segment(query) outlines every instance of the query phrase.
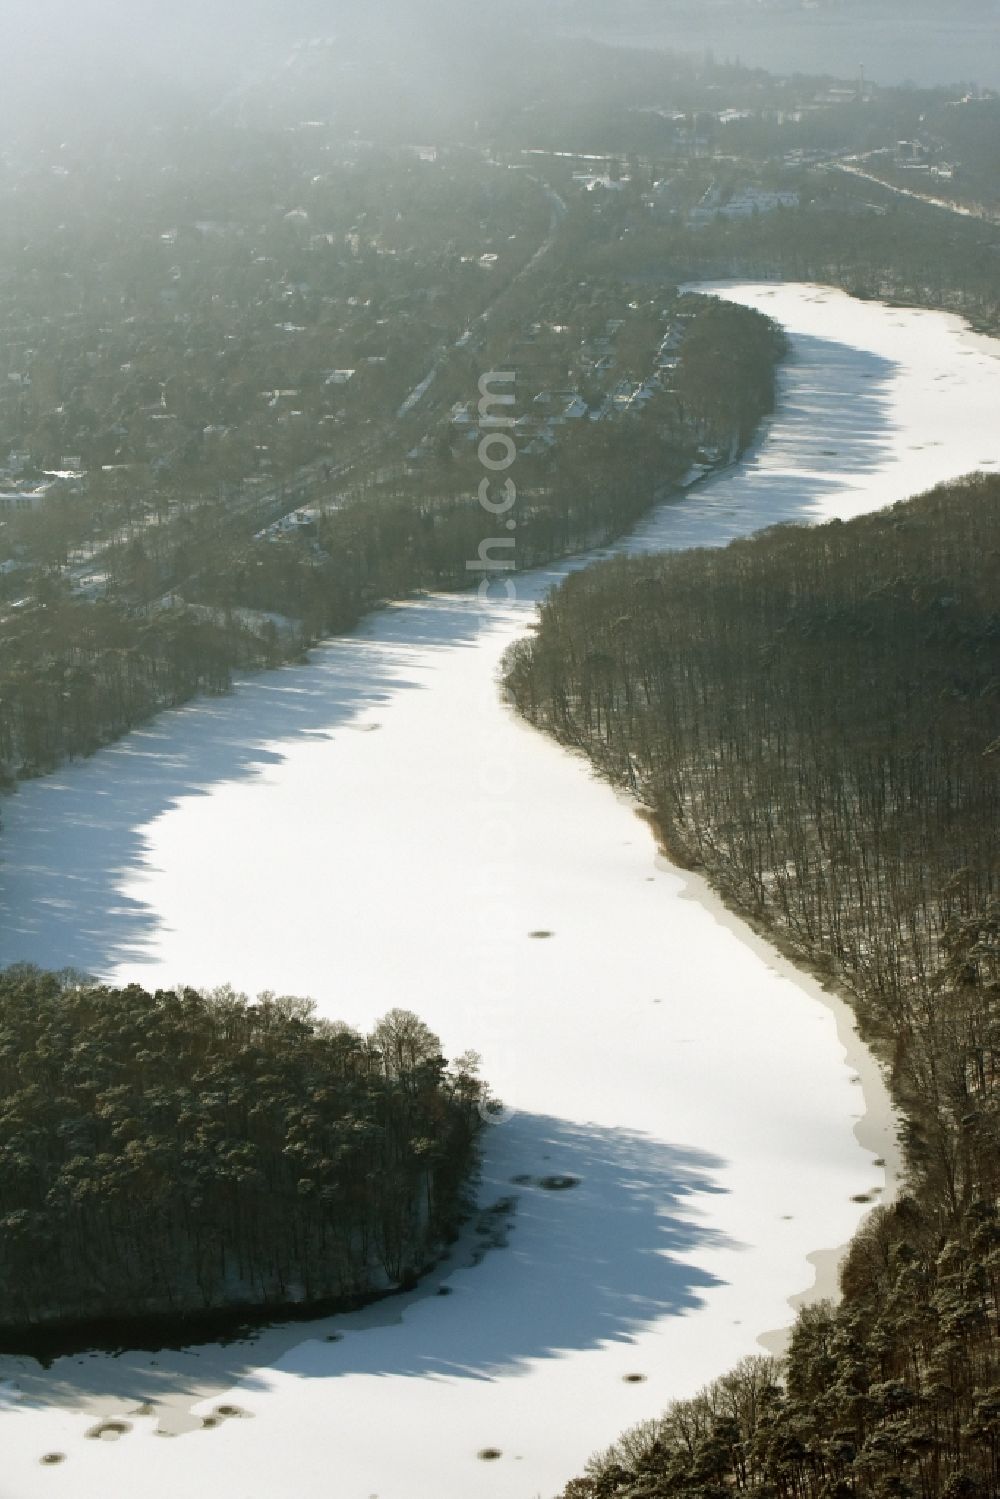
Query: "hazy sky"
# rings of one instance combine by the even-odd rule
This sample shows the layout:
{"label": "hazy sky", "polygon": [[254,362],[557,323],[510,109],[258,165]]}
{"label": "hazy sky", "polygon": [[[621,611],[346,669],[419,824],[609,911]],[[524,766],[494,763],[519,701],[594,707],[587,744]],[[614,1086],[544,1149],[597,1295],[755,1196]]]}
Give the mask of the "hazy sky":
{"label": "hazy sky", "polygon": [[620,0],[614,7],[599,0],[574,0],[573,11],[586,14],[585,30],[600,39],[639,45],[668,45],[698,49],[712,48],[716,55],[778,72],[827,72],[855,78],[862,64],[871,79],[889,85],[911,80],[923,86],[945,85],[966,79],[1000,89],[1000,0],[826,0],[820,8],[796,6],[792,0],[779,9],[763,9],[752,2],[736,8],[722,0]]}
{"label": "hazy sky", "polygon": [[382,63],[402,64],[428,88],[471,87],[497,39],[530,48],[533,32],[569,26],[608,40],[641,45],[703,50],[782,71],[834,71],[853,78],[863,62],[871,78],[890,83],[909,76],[923,83],[973,79],[1000,87],[1000,0],[829,0],[825,9],[775,11],[727,0],[504,0],[502,5],[479,6],[474,0],[0,0],[0,41],[5,73],[0,102],[0,122],[34,126],[39,122],[127,120],[132,112],[196,110],[244,79],[280,66],[293,42],[334,33],[376,80]]}
{"label": "hazy sky", "polygon": [[0,0],[0,44],[5,66],[5,83],[0,99],[0,118],[31,122],[54,115],[67,118],[97,110],[119,120],[133,110],[200,107],[244,79],[280,67],[295,41],[334,34],[376,72],[387,49],[398,53],[418,42],[427,48],[447,48],[457,35],[456,58],[472,27],[455,25],[458,0],[269,0],[35,0]]}

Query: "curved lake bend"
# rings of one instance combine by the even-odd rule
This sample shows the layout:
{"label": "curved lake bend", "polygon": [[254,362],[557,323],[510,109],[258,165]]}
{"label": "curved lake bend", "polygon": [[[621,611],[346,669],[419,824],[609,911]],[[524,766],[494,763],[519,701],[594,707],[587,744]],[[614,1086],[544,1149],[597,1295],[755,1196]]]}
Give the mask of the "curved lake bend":
{"label": "curved lake bend", "polygon": [[[495,679],[503,649],[529,626],[537,600],[576,562],[519,577],[517,601],[483,610],[471,596],[437,596],[382,611],[351,636],[316,649],[308,666],[254,677],[231,696],[173,712],[87,763],[25,787],[6,803],[0,879],[0,960],[75,966],[113,979],[266,988],[315,996],[324,1013],[364,1026],[394,1004],[414,1008],[441,1036],[447,1053],[479,1049],[487,1077],[515,1113],[489,1136],[481,1199],[518,1198],[509,1244],[472,1265],[474,1244],[464,1244],[428,1289],[355,1315],[220,1351],[60,1360],[47,1375],[8,1359],[2,1499],[137,1491],[156,1499],[187,1492],[269,1499],[280,1493],[343,1499],[526,1499],[554,1493],[596,1447],[755,1349],[758,1334],[790,1320],[787,1298],[812,1284],[809,1254],[848,1239],[864,1209],[850,1199],[885,1184],[873,1158],[891,1153],[891,1121],[876,1070],[816,989],[725,913],[703,888],[658,858],[648,829],[585,765],[521,723],[499,702]],[[624,546],[633,551],[716,544],[780,520],[855,515],[1000,458],[998,348],[946,315],[885,308],[805,285],[727,285],[713,290],[774,315],[792,338],[776,417],[747,461],[678,502],[661,506]],[[154,1419],[139,1416],[119,1443],[87,1442],[81,1402],[122,1413],[146,1398],[180,1407],[220,1390],[255,1418],[174,1442],[153,1441]],[[510,1179],[566,1173],[580,1179],[575,1191],[546,1192]],[[861,1145],[854,1131],[867,1099],[871,1111]],[[56,1449],[68,1461],[43,1469],[38,1458]]]}

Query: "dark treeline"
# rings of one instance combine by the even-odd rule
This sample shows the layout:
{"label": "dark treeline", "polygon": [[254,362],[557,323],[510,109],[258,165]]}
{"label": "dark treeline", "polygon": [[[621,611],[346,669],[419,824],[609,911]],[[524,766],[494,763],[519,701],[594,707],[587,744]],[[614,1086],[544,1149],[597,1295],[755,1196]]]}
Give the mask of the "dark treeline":
{"label": "dark treeline", "polygon": [[[585,421],[553,454],[539,460],[523,455],[511,472],[519,482],[514,547],[503,555],[521,569],[605,543],[627,532],[670,484],[681,477],[706,445],[718,461],[727,461],[744,448],[774,404],[776,366],[785,348],[785,338],[773,322],[752,310],[712,299],[692,297],[678,362],[667,390],[659,390],[645,410],[595,422]],[[467,467],[452,459],[430,476],[408,476],[327,515],[319,524],[320,561],[309,547],[272,547],[246,556],[234,571],[233,604],[291,612],[308,620],[314,635],[347,628],[377,603],[421,588],[451,589],[468,587],[468,563],[477,559],[481,543],[498,532],[498,522],[483,511],[477,493],[484,471],[473,456]]]}
{"label": "dark treeline", "polygon": [[274,629],[250,629],[233,612],[213,611],[217,619],[183,607],[172,607],[139,616],[108,602],[83,603],[54,591],[48,601],[14,614],[0,626],[0,785],[50,770],[66,759],[89,755],[162,709],[183,703],[199,692],[218,693],[229,689],[234,669],[278,664],[287,654]]}
{"label": "dark treeline", "polygon": [[[68,595],[58,579],[43,579],[35,602],[11,613],[0,627],[0,782],[48,771],[68,758],[91,753],[162,709],[182,703],[200,691],[227,691],[234,670],[277,664],[326,634],[347,630],[379,603],[423,589],[468,587],[467,565],[496,526],[477,501],[482,469],[472,466],[459,486],[451,464],[434,474],[365,493],[319,522],[318,534],[268,543],[242,543],[215,513],[197,543],[185,542],[187,605],[169,592],[152,608],[139,591],[97,604]],[[583,424],[553,465],[524,462],[534,481],[518,508],[516,564],[533,565],[624,533],[653,502],[658,491],[682,474],[705,442],[726,458],[741,447],[773,405],[775,367],[784,343],[771,321],[745,308],[693,298],[693,307],[671,392],[663,392],[642,414]],[[151,584],[159,592],[177,588],[183,580],[167,573]],[[280,633],[265,612],[288,616],[290,628]]]}
{"label": "dark treeline", "polygon": [[596,267],[643,274],[667,261],[679,279],[726,277],[804,281],[836,286],[861,299],[881,299],[960,313],[979,329],[994,334],[1000,327],[1000,300],[996,271],[1000,232],[995,221],[966,217],[897,196],[879,184],[829,177],[823,184],[824,194],[802,207],[735,221],[720,220],[694,232],[680,225],[647,227],[631,235],[626,245],[611,245],[595,256]]}
{"label": "dark treeline", "polygon": [[317,1019],[311,1002],[264,995],[255,1003],[229,992],[115,990],[29,969],[10,969],[0,976],[0,1322],[3,1329],[196,1313],[210,1309],[348,1300],[411,1282],[457,1231],[486,1098],[472,1055],[447,1066],[436,1037],[413,1014],[395,1009],[367,1035]]}
{"label": "dark treeline", "polygon": [[945,927],[980,913],[996,891],[1000,788],[992,743],[1000,733],[998,575],[1000,479],[967,480],[883,513],[818,528],[782,526],[723,549],[611,561],[574,575],[543,608],[540,635],[513,648],[508,681],[523,712],[585,748],[613,773],[635,775],[675,851],[706,868],[727,895],[780,929],[799,951],[846,975],[865,995],[866,1009],[896,1031],[908,1016],[913,997],[933,977]]}
{"label": "dark treeline", "polygon": [[703,867],[725,897],[852,996],[865,1034],[887,1063],[904,1116],[907,1181],[897,1204],[869,1215],[842,1269],[843,1301],[801,1313],[784,1370],[755,1362],[625,1440],[566,1491],[574,1497],[756,1494],[814,1499],[908,1496],[982,1499],[1000,1492],[1000,1087],[1000,910],[997,903],[1000,735],[998,580],[1000,576],[1000,479],[979,475],[869,517],[815,528],[780,527],[722,550],[616,560],[572,576],[544,606],[539,636],[512,649],[507,685],[526,716],[589,754],[604,773],[640,792],[678,860]]}
{"label": "dark treeline", "polygon": [[[698,264],[713,266],[721,274],[742,274],[741,268],[781,279],[815,281],[837,286],[862,299],[882,298],[934,309],[952,310],[965,315],[974,326],[994,334],[1000,327],[1000,301],[995,267],[1000,246],[1000,231],[995,223],[961,216],[895,196],[878,184],[849,184],[843,195],[832,191],[823,211],[795,211],[739,224],[713,225],[698,251]],[[849,194],[868,193],[875,203],[868,212]]]}

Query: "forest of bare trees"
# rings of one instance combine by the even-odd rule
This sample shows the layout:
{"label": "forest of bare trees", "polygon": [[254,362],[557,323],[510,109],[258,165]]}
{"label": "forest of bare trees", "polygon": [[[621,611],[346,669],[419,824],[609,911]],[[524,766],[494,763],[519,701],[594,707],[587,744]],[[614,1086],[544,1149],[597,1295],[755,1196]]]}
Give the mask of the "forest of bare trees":
{"label": "forest of bare trees", "polygon": [[977,476],[848,524],[777,528],[724,549],[611,561],[573,576],[545,604],[538,637],[514,646],[507,663],[507,686],[526,717],[588,754],[605,774],[635,790],[652,811],[675,860],[702,867],[727,899],[852,998],[865,1034],[886,1062],[905,1118],[906,1184],[897,1203],[868,1216],[842,1271],[843,1301],[801,1313],[785,1371],[751,1364],[598,1460],[567,1496],[660,1495],[907,1496],[985,1499],[1000,1486],[1000,1086],[1000,910],[998,902],[1000,479]]}
{"label": "forest of bare trees", "polygon": [[22,967],[0,975],[0,1340],[23,1349],[32,1348],[31,1330],[86,1324],[122,1324],[169,1316],[175,1336],[208,1310],[337,1304],[409,1283],[457,1232],[487,1099],[471,1055],[446,1064],[437,1038],[411,1013],[394,1009],[366,1035],[317,1018],[312,1002],[262,995],[255,1003],[230,991],[116,989]]}

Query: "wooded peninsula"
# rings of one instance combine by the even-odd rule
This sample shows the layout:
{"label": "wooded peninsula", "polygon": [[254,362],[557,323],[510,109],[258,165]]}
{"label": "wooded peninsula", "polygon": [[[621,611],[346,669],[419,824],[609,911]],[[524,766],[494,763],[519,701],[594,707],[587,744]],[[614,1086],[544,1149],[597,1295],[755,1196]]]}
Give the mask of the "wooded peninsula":
{"label": "wooded peninsula", "polygon": [[31,1330],[168,1318],[177,1336],[207,1310],[351,1305],[370,1295],[410,1285],[458,1234],[488,1098],[471,1053],[448,1066],[436,1036],[410,1012],[394,1009],[366,1035],[318,1018],[311,1001],[263,994],[254,1002],[230,991],[116,989],[23,967],[0,973],[0,1336],[6,1345],[28,1350]]}
{"label": "wooded peninsula", "polygon": [[627,1435],[566,1488],[565,1499],[626,1499],[742,1493],[769,1499],[866,1499],[889,1495],[983,1499],[1000,1491],[1000,911],[997,901],[1000,739],[997,588],[1000,551],[1000,478],[976,476],[850,523],[778,527],[723,549],[613,560],[570,576],[543,606],[539,633],[508,653],[506,686],[525,717],[587,754],[604,775],[634,790],[652,812],[671,857],[705,872],[731,904],[852,999],[865,1037],[886,1064],[905,1122],[906,1179],[896,1203],[869,1213],[841,1268],[842,1300],[801,1311],[785,1364],[759,1358]]}

